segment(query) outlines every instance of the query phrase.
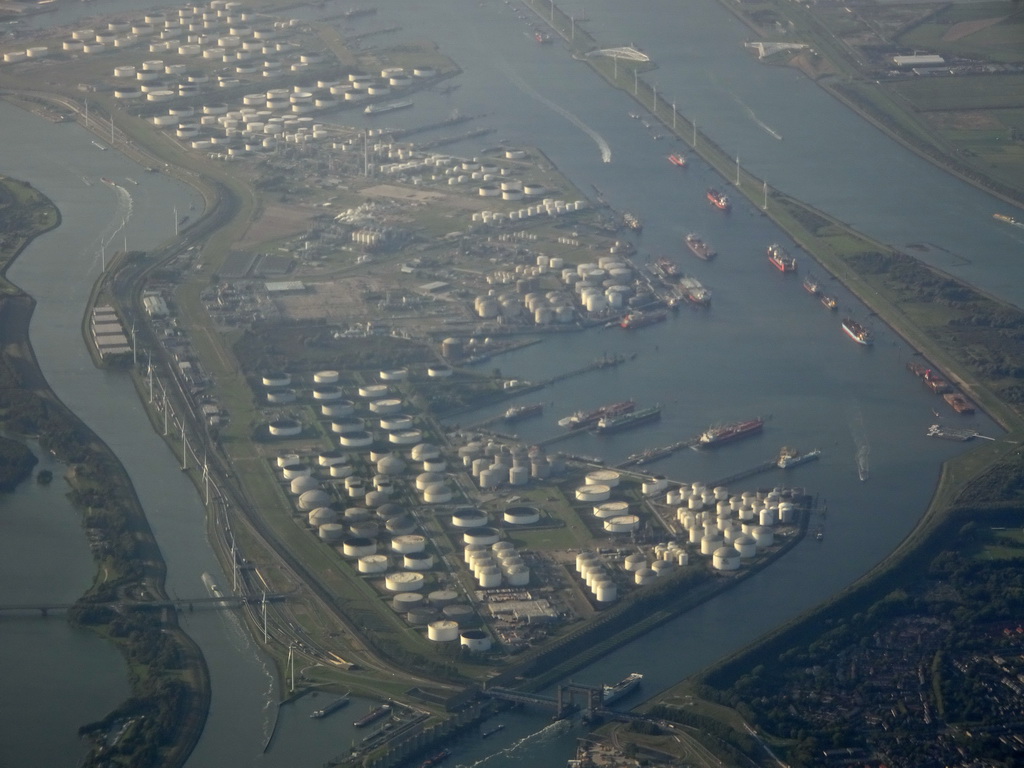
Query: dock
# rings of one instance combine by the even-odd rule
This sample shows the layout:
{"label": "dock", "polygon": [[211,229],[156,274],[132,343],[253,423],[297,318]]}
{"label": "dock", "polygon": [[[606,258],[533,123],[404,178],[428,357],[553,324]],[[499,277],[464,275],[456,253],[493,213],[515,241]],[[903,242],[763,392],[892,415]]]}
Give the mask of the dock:
{"label": "dock", "polygon": [[711,482],[706,483],[710,487],[721,486],[736,482],[756,475],[765,473],[774,469],[778,469],[778,458],[767,461],[750,468]]}

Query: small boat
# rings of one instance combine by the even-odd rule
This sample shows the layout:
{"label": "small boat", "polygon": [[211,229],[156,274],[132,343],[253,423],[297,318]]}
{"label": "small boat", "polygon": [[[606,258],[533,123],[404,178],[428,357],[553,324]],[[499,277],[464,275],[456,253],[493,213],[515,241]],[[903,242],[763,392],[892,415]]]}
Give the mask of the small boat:
{"label": "small boat", "polygon": [[667,257],[662,256],[656,259],[654,266],[660,276],[672,280],[679,278],[680,272],[678,265]]}
{"label": "small boat", "polygon": [[680,287],[686,300],[691,303],[701,305],[706,305],[710,302],[711,294],[696,278],[686,276],[680,280]]}
{"label": "small boat", "polygon": [[820,285],[817,280],[813,275],[809,274],[803,279],[803,285],[804,289],[813,295],[816,295],[820,293]]}
{"label": "small boat", "polygon": [[446,759],[451,755],[451,751],[449,749],[445,748],[431,756],[422,763],[421,764],[420,768],[431,768],[436,765],[437,765]]}
{"label": "small boat", "polygon": [[830,296],[822,294],[820,301],[826,308],[833,311],[837,310],[838,306],[837,300]]}
{"label": "small boat", "polygon": [[712,205],[720,210],[726,211],[731,208],[731,202],[726,194],[714,188],[708,188],[706,191],[706,195],[708,200]]}
{"label": "small boat", "polygon": [[484,739],[488,738],[492,735],[499,732],[505,728],[504,724],[499,724],[494,727],[481,733],[481,738]]}
{"label": "small boat", "polygon": [[107,177],[101,177],[101,181],[106,184],[112,186],[116,186],[115,182],[111,179]]}
{"label": "small boat", "polygon": [[978,436],[978,433],[972,429],[965,429],[945,427],[939,424],[934,424],[929,427],[926,436],[955,441],[968,441]]}
{"label": "small boat", "polygon": [[867,346],[873,344],[873,338],[871,333],[868,329],[858,322],[850,318],[845,318],[842,322],[842,328],[846,335],[858,344]]}
{"label": "small boat", "polygon": [[642,231],[643,225],[639,218],[629,212],[623,213],[623,223],[631,230],[638,233]]}
{"label": "small boat", "polygon": [[777,462],[777,466],[781,469],[791,468],[800,464],[816,460],[820,457],[821,451],[817,449],[806,453],[801,453],[794,449],[784,447],[780,452]]}
{"label": "small boat", "polygon": [[676,153],[668,154],[668,159],[670,163],[678,167],[684,167],[688,164],[685,156]]}

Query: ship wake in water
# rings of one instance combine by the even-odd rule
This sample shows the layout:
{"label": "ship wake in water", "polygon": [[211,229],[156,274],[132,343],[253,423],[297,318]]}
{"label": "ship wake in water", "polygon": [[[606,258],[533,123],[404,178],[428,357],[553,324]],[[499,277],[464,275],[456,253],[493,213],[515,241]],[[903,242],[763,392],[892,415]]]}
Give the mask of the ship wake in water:
{"label": "ship wake in water", "polygon": [[567,733],[572,727],[572,722],[568,719],[563,719],[547,725],[540,730],[517,740],[507,747],[495,753],[469,764],[468,768],[473,768],[490,763],[496,758],[500,761],[508,757],[515,757],[520,748],[530,745],[540,743],[560,737]]}
{"label": "ship wake in water", "polygon": [[859,480],[867,481],[869,474],[869,466],[870,450],[863,415],[858,407],[854,404],[851,408],[850,423],[850,430],[856,448],[855,459]]}

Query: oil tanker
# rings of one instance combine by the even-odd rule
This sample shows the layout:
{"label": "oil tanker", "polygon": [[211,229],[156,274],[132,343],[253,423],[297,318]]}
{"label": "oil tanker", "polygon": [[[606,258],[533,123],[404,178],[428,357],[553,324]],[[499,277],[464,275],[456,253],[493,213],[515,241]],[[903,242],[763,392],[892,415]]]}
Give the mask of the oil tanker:
{"label": "oil tanker", "polygon": [[622,415],[601,418],[596,424],[595,433],[603,435],[621,431],[659,419],[661,414],[661,406],[657,405]]}
{"label": "oil tanker", "polygon": [[762,430],[764,423],[764,418],[755,418],[757,419],[710,427],[701,434],[697,442],[697,447],[714,447],[738,439],[758,433]]}

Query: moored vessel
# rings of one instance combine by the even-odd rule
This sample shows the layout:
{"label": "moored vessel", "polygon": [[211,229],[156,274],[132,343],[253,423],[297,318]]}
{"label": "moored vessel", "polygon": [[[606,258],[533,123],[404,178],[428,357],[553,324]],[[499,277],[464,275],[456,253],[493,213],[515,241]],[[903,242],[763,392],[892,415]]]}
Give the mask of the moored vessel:
{"label": "moored vessel", "polygon": [[321,719],[333,713],[346,706],[350,703],[350,699],[347,694],[331,702],[324,707],[320,709],[313,711],[310,716],[313,719]]}
{"label": "moored vessel", "polygon": [[657,405],[618,416],[603,417],[599,419],[595,427],[595,432],[599,434],[609,434],[637,426],[659,419],[661,414],[661,406]]}
{"label": "moored vessel", "polygon": [[614,684],[606,684],[602,686],[602,703],[606,705],[610,704],[636,689],[640,685],[643,678],[643,674],[634,672]]}
{"label": "moored vessel", "polygon": [[602,417],[613,417],[632,412],[636,406],[635,401],[627,400],[606,405],[587,411],[579,411],[558,421],[558,425],[570,429],[577,429],[595,425]]}
{"label": "moored vessel", "polygon": [[638,233],[642,231],[643,225],[639,218],[630,212],[623,213],[623,223],[631,230]]}
{"label": "moored vessel", "polygon": [[694,255],[705,261],[710,260],[716,256],[716,252],[701,238],[697,235],[693,233],[688,233],[685,238],[685,243]]}
{"label": "moored vessel", "polygon": [[667,257],[663,256],[657,258],[654,265],[657,272],[661,277],[673,280],[679,277],[680,271],[677,264]]}
{"label": "moored vessel", "polygon": [[678,167],[684,167],[688,164],[685,156],[677,153],[673,153],[668,155],[668,159],[670,163]]}
{"label": "moored vessel", "polygon": [[720,210],[729,210],[731,207],[731,203],[727,195],[715,188],[708,188],[706,191],[706,195],[708,200],[712,205]]}
{"label": "moored vessel", "polygon": [[842,327],[845,333],[853,340],[857,343],[863,345],[868,345],[872,344],[873,340],[872,334],[868,329],[858,322],[850,318],[845,318],[842,322]]}
{"label": "moored vessel", "polygon": [[813,295],[817,295],[820,291],[820,285],[815,277],[808,273],[803,280],[803,288]]}
{"label": "moored vessel", "polygon": [[777,243],[773,243],[767,247],[768,258],[771,264],[783,272],[791,272],[796,270],[796,261],[794,257],[790,256],[786,249]]}
{"label": "moored vessel", "polygon": [[430,768],[442,762],[450,756],[451,752],[449,749],[445,748],[428,758],[421,764],[420,768]]}
{"label": "moored vessel", "polygon": [[806,453],[802,453],[793,448],[784,447],[780,452],[779,458],[776,463],[780,469],[785,469],[789,468],[818,459],[822,451],[816,449]]}
{"label": "moored vessel", "polygon": [[957,392],[951,392],[943,395],[943,399],[958,413],[965,414],[973,414],[975,411],[975,405],[963,395]]}
{"label": "moored vessel", "polygon": [[680,287],[683,292],[684,298],[691,303],[702,305],[706,305],[710,302],[711,294],[699,281],[692,277],[687,276],[680,280]]}
{"label": "moored vessel", "polygon": [[760,417],[756,419],[709,427],[701,434],[697,441],[697,447],[713,447],[744,437],[759,433],[763,429],[764,419]]}
{"label": "moored vessel", "polygon": [[413,102],[409,100],[398,101],[379,103],[367,105],[364,110],[364,114],[370,115],[383,113],[397,110],[413,106]]}
{"label": "moored vessel", "polygon": [[503,419],[507,422],[513,422],[542,413],[544,405],[542,402],[524,405],[509,407],[504,414]]}
{"label": "moored vessel", "polygon": [[635,311],[629,313],[620,320],[619,324],[622,329],[632,330],[645,327],[665,320],[668,315],[664,312],[653,312]]}
{"label": "moored vessel", "polygon": [[353,723],[354,727],[359,728],[365,727],[388,715],[391,711],[391,705],[386,703],[372,709]]}
{"label": "moored vessel", "polygon": [[838,306],[837,300],[833,297],[823,294],[820,300],[823,306],[824,306],[831,311],[837,310]]}

